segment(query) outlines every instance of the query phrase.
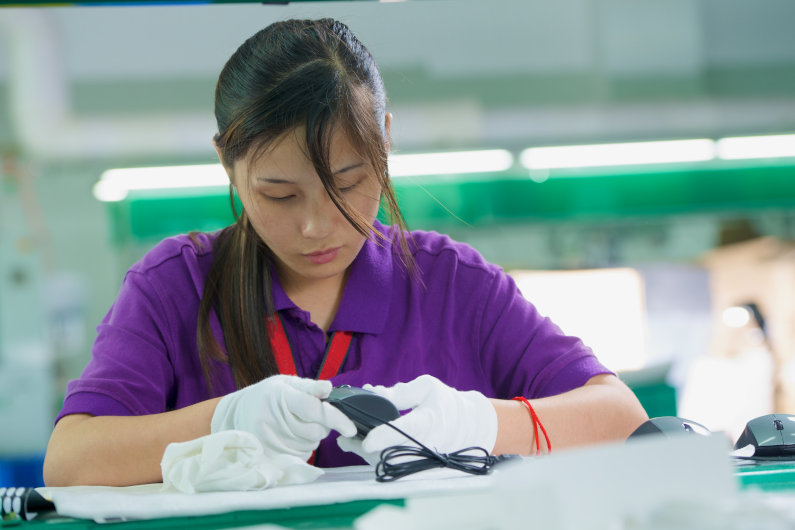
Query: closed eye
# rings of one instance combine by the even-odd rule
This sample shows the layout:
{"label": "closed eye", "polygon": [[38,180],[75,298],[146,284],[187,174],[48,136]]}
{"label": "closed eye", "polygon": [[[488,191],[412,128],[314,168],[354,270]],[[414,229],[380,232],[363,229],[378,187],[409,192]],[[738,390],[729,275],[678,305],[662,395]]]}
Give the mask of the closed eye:
{"label": "closed eye", "polygon": [[272,201],[281,202],[286,201],[295,197],[295,195],[289,194],[291,195],[279,196],[274,196],[264,195],[265,198]]}
{"label": "closed eye", "polygon": [[362,177],[360,178],[359,178],[351,184],[346,186],[339,187],[339,191],[343,193],[348,192],[352,190],[358,186],[366,177]]}

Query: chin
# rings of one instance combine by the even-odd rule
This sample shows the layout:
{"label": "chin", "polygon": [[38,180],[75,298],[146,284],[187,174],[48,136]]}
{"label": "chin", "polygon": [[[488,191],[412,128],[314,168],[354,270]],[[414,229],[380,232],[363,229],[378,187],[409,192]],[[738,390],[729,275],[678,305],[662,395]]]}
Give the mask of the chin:
{"label": "chin", "polygon": [[327,263],[329,264],[315,265],[308,268],[304,267],[300,272],[301,276],[308,280],[327,280],[344,274],[347,268],[334,263]]}

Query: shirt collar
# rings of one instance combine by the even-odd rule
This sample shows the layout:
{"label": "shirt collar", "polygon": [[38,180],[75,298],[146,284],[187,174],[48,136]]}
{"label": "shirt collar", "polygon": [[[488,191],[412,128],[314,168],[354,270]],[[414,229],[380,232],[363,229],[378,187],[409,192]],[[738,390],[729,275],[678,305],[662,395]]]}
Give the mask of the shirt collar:
{"label": "shirt collar", "polygon": [[296,308],[297,307],[287,295],[280,282],[278,275],[273,267],[271,265],[271,274],[272,278],[271,282],[272,288],[272,294],[275,312],[286,309]]}

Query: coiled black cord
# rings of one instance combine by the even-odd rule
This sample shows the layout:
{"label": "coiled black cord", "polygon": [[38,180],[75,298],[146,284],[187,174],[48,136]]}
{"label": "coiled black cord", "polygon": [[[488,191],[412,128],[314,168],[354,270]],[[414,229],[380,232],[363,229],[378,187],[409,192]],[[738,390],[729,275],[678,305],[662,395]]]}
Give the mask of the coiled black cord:
{"label": "coiled black cord", "polygon": [[[484,475],[489,473],[494,465],[502,459],[489,454],[483,447],[470,447],[450,453],[438,453],[419,443],[420,447],[408,446],[397,446],[389,447],[383,450],[376,468],[376,480],[380,482],[389,482],[417,472],[435,468],[449,468],[476,475]],[[411,460],[404,459],[411,456]]]}
{"label": "coiled black cord", "polygon": [[494,465],[500,462],[518,457],[515,455],[507,455],[493,456],[484,448],[475,446],[466,448],[449,453],[439,453],[431,449],[389,422],[385,422],[376,416],[349,403],[346,406],[378,422],[376,425],[385,424],[415,443],[418,447],[405,445],[388,447],[381,451],[379,462],[376,466],[376,481],[385,482],[393,481],[408,475],[433,468],[449,468],[476,475],[484,475],[489,473]]}

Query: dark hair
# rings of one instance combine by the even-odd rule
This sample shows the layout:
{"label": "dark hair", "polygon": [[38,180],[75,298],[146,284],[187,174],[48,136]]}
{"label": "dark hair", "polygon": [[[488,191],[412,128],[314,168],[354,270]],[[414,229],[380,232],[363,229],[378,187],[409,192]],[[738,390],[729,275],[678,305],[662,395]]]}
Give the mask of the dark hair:
{"label": "dark hair", "polygon": [[[246,40],[230,58],[220,74],[215,93],[215,114],[219,132],[213,137],[226,167],[230,170],[237,159],[261,155],[272,143],[288,132],[304,126],[307,154],[331,199],[350,223],[364,236],[385,237],[356,211],[348,206],[333,178],[329,154],[332,134],[339,129],[372,165],[390,216],[390,222],[400,228],[393,231],[393,241],[398,243],[402,264],[414,270],[405,235],[406,229],[388,176],[387,161],[389,139],[385,125],[386,95],[381,75],[371,54],[345,24],[329,19],[316,20],[289,20],[272,24]],[[236,222],[220,232],[214,243],[214,259],[206,281],[198,315],[197,340],[201,362],[211,393],[214,388],[211,360],[229,362],[238,389],[278,372],[265,325],[265,318],[274,313],[271,289],[272,254],[251,226],[245,211],[238,213],[235,208],[234,189],[230,183],[230,198]],[[210,322],[213,310],[220,321],[226,347],[226,354],[213,334]]]}

